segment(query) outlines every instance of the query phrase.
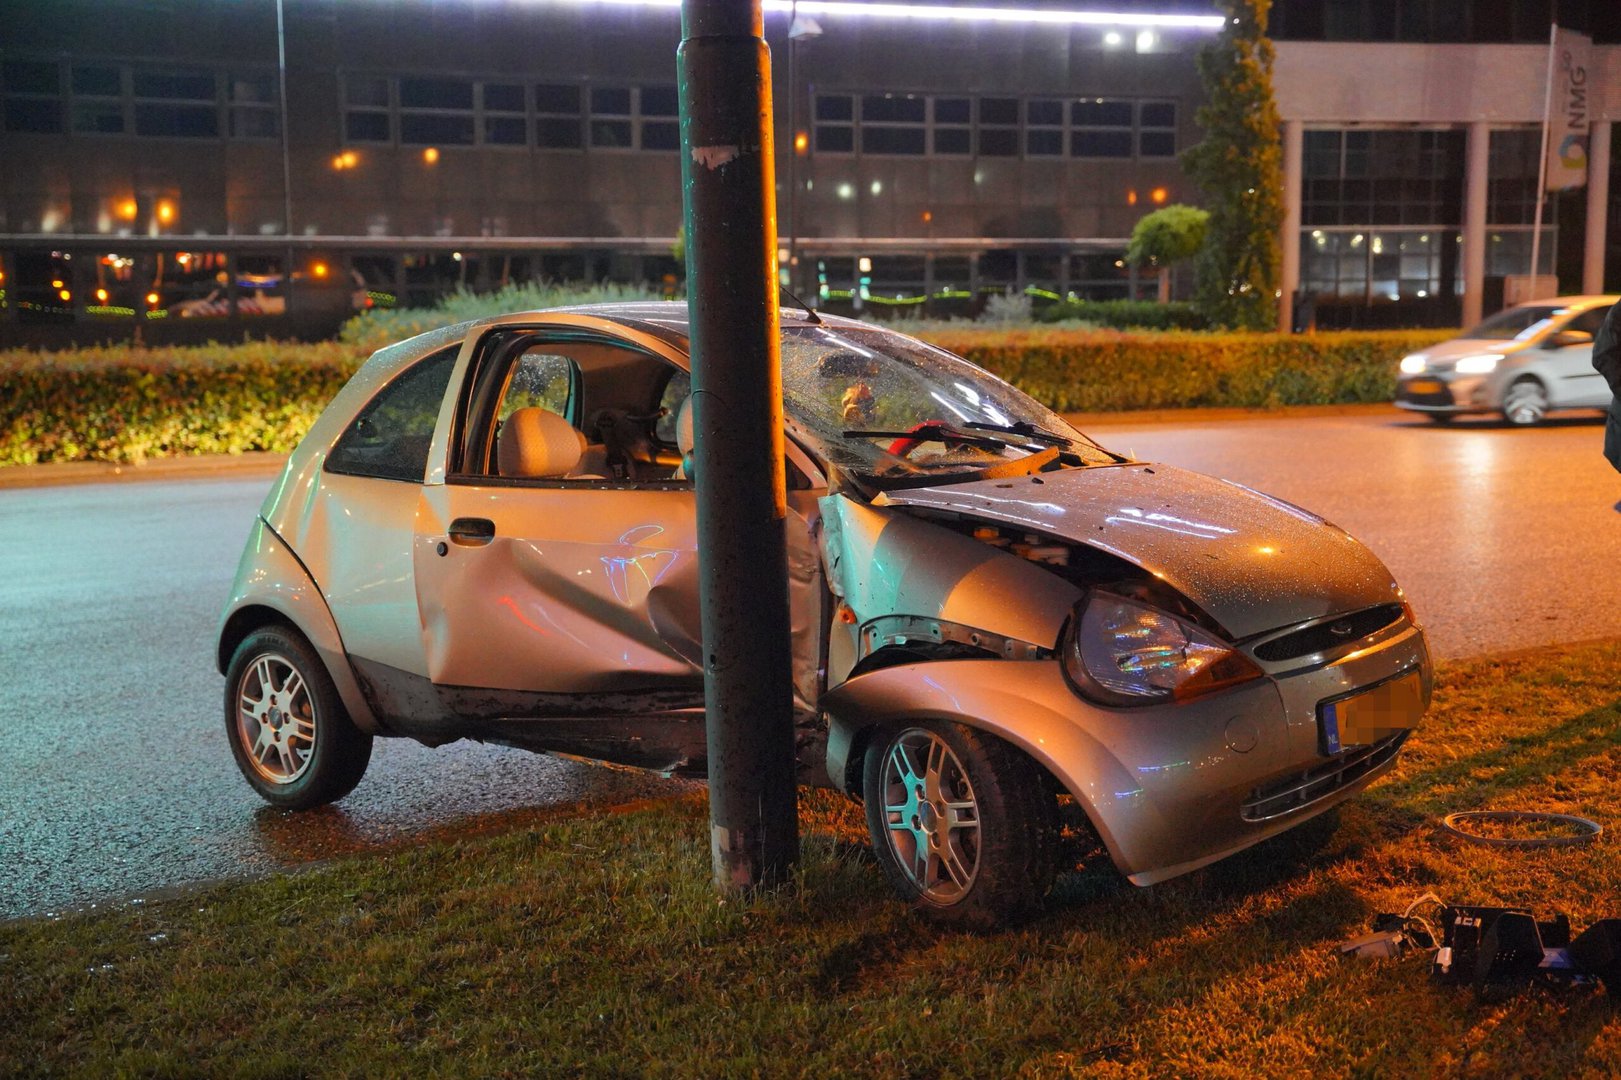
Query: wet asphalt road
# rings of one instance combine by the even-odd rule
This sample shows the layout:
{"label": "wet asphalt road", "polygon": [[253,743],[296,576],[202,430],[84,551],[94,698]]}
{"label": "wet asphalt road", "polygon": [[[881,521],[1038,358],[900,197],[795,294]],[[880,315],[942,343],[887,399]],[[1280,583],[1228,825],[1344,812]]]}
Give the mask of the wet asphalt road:
{"label": "wet asphalt road", "polygon": [[[459,834],[582,803],[611,804],[683,790],[682,784],[499,748],[462,744],[431,750],[396,740],[379,740],[365,781],[339,806],[304,816],[272,811],[251,794],[231,761],[220,716],[223,681],[212,666],[213,634],[245,533],[270,479],[259,477],[0,490],[0,917],[34,914],[202,881],[266,872],[429,834]],[[1108,446],[1246,483],[1322,513],[1371,545],[1404,584],[1440,656],[1451,657],[1616,635],[1621,620],[1621,573],[1615,573],[1621,480],[1597,454],[1603,427],[1588,418],[1527,432],[1469,423],[1445,429],[1390,411],[1347,415],[1097,426],[1094,433]]]}

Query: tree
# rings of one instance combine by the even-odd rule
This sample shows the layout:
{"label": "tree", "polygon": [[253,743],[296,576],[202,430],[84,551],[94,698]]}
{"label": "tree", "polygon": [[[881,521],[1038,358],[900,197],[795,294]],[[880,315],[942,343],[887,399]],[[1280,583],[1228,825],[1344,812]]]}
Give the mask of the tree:
{"label": "tree", "polygon": [[1180,204],[1173,204],[1144,216],[1135,226],[1125,256],[1127,262],[1134,266],[1148,266],[1159,270],[1159,300],[1163,303],[1170,299],[1170,270],[1176,264],[1196,256],[1203,246],[1207,231],[1209,214],[1204,210]]}
{"label": "tree", "polygon": [[1197,64],[1208,99],[1195,115],[1207,137],[1182,155],[1184,168],[1204,192],[1210,216],[1206,240],[1196,259],[1196,303],[1213,324],[1245,329],[1265,329],[1274,326],[1281,259],[1279,236],[1283,218],[1280,123],[1270,82],[1274,51],[1265,34],[1271,0],[1217,0],[1227,22],[1218,38],[1199,52]]}

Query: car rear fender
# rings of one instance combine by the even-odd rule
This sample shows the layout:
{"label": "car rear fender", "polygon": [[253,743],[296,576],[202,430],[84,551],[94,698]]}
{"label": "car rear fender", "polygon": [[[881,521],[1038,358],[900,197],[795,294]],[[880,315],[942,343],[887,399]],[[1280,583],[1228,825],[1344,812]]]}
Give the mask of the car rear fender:
{"label": "car rear fender", "polygon": [[256,519],[240,561],[230,599],[225,608],[218,637],[217,668],[224,675],[237,646],[251,633],[265,624],[288,623],[310,641],[321,658],[353,722],[364,732],[379,733],[379,724],[351,668],[339,630],[318,586],[289,546],[261,519]]}

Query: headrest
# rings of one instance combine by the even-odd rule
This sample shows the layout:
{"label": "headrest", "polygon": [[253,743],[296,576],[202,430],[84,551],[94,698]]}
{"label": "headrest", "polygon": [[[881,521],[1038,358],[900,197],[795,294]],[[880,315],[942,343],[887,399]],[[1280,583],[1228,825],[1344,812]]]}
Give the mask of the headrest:
{"label": "headrest", "polygon": [[560,415],[540,407],[527,407],[516,410],[502,424],[498,440],[498,469],[501,476],[532,478],[564,476],[577,466],[585,446],[585,437]]}
{"label": "headrest", "polygon": [[695,445],[693,407],[694,395],[689,393],[678,410],[675,428],[675,436],[678,449],[683,456],[691,453]]}

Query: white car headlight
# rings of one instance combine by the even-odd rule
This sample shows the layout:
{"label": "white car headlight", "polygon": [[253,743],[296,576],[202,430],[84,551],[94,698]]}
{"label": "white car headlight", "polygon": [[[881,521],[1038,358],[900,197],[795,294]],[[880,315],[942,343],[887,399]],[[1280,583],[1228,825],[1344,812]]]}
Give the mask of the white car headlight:
{"label": "white car headlight", "polygon": [[1494,371],[1501,359],[1502,355],[1489,353],[1469,356],[1459,359],[1455,366],[1455,371],[1460,374],[1485,374]]}
{"label": "white car headlight", "polygon": [[1263,672],[1248,658],[1213,635],[1177,617],[1142,602],[1095,589],[1085,596],[1074,615],[1062,651],[1063,666],[1075,688],[1085,697],[1103,704],[1125,706],[1183,701],[1262,676]]}
{"label": "white car headlight", "polygon": [[1412,354],[1403,358],[1400,363],[1400,371],[1405,374],[1416,374],[1425,371],[1427,358],[1424,354]]}

